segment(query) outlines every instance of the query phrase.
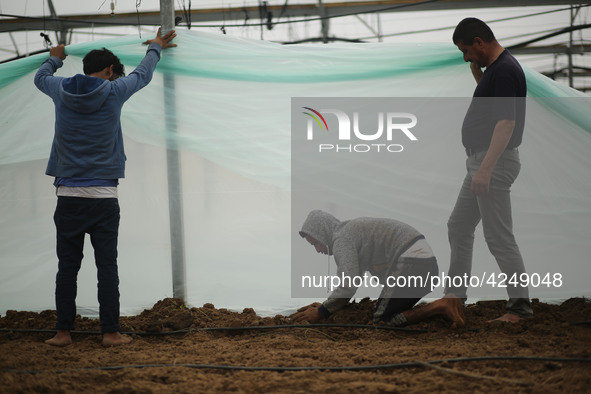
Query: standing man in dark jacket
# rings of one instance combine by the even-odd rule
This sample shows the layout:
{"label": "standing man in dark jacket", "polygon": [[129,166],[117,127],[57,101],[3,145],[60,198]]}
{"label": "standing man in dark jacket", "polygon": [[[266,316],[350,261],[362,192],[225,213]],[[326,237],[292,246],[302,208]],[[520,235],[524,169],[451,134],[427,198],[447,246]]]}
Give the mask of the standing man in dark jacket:
{"label": "standing man in dark jacket", "polygon": [[55,132],[46,174],[55,177],[54,183],[58,200],[54,217],[57,233],[58,272],[56,278],[57,335],[45,342],[56,346],[66,346],[72,343],[70,332],[74,327],[76,312],[77,277],[83,256],[84,234],[89,233],[94,252],[98,275],[98,299],[100,306],[99,313],[104,346],[122,345],[131,342],[131,337],[119,333],[119,283],[117,263],[117,246],[120,211],[117,196],[118,179],[124,177],[125,157],[120,119],[122,106],[132,95],[150,82],[162,49],[177,46],[169,42],[177,35],[172,31],[162,36],[160,29],[155,39],[144,42],[149,46],[145,57],[135,70],[125,77],[123,66],[115,55],[105,48],[89,52],[83,59],[84,75],[78,74],[69,78],[52,76],[62,65],[66,57],[64,45],[51,48],[49,58],[43,63],[35,76],[35,85],[44,93],[51,97],[55,105]]}
{"label": "standing man in dark jacket", "polygon": [[[448,232],[451,249],[449,277],[462,277],[471,273],[475,226],[482,220],[484,235],[489,249],[494,256],[501,271],[505,275],[508,295],[507,313],[496,320],[515,322],[532,315],[528,289],[518,283],[526,273],[522,257],[513,233],[510,193],[510,189],[520,170],[520,159],[517,147],[521,144],[525,120],[525,98],[527,91],[525,75],[517,60],[499,44],[490,28],[481,20],[474,18],[466,18],[457,25],[453,35],[453,42],[463,54],[464,60],[471,63],[470,67],[477,84],[472,102],[464,119],[462,130],[462,141],[467,153],[466,167],[468,171],[448,223]],[[446,295],[466,298],[467,288],[465,283],[457,287],[448,286]]]}

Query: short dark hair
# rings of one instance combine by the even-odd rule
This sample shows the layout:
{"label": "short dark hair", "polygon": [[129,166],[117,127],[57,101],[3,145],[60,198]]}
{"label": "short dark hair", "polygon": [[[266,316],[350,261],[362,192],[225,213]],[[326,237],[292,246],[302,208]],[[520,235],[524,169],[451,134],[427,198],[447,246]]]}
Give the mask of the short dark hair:
{"label": "short dark hair", "polygon": [[485,42],[489,43],[490,42],[496,41],[494,34],[488,25],[484,22],[476,18],[464,18],[456,27],[452,39],[455,44],[461,43],[464,45],[472,45],[475,37],[479,37]]}
{"label": "short dark hair", "polygon": [[125,70],[118,57],[114,55],[111,51],[105,48],[100,49],[96,49],[89,52],[83,59],[83,71],[86,76],[94,73],[99,72],[112,65],[113,65],[113,73],[119,77],[125,76]]}

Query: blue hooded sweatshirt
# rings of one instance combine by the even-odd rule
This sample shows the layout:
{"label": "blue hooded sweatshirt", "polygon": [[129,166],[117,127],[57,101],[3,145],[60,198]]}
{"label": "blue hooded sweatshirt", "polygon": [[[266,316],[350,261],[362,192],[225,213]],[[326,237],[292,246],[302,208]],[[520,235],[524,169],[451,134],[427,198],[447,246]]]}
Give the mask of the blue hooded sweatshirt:
{"label": "blue hooded sweatshirt", "polygon": [[46,174],[60,178],[83,178],[112,180],[124,177],[126,159],[120,120],[122,106],[132,95],[150,82],[155,68],[160,58],[161,46],[153,42],[148,48],[146,55],[138,67],[127,76],[111,81],[79,74],[69,78],[52,76],[63,64],[62,60],[56,57],[51,57],[44,61],[35,76],[34,82],[38,89],[52,98],[55,105],[55,133],[47,167]]}

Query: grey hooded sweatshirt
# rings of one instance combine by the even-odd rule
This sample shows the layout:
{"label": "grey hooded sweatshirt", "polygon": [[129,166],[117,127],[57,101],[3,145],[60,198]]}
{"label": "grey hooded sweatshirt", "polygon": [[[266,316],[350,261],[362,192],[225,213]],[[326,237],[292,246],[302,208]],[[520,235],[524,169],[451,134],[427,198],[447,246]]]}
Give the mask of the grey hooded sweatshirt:
{"label": "grey hooded sweatshirt", "polygon": [[[315,210],[310,212],[302,227],[300,234],[304,238],[306,234],[328,247],[329,255],[333,255],[337,266],[337,275],[350,277],[361,276],[367,271],[379,278],[382,284],[385,280],[385,276],[392,271],[388,269],[375,269],[385,265],[389,267],[395,264],[400,256],[416,241],[425,237],[411,226],[405,223],[391,219],[363,217],[345,221],[340,221],[329,213],[319,210]],[[325,317],[345,306],[357,291],[356,287],[341,286],[333,290],[327,300],[323,302],[320,311]]]}

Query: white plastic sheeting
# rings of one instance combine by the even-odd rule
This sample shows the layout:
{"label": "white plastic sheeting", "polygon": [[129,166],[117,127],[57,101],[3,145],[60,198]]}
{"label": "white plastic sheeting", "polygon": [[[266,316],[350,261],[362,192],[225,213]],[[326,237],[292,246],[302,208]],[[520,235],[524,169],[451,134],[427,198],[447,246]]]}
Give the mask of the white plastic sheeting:
{"label": "white plastic sheeting", "polygon": [[[288,46],[210,34],[181,31],[175,40],[180,47],[164,51],[152,82],[124,105],[122,121],[128,160],[126,176],[118,187],[122,212],[119,245],[119,264],[122,314],[135,313],[172,294],[166,155],[167,138],[174,139],[180,153],[188,303],[197,307],[206,302],[233,309],[252,307],[260,314],[283,312],[310,300],[290,298],[291,243],[302,222],[291,222],[290,179],[290,97],[471,97],[475,82],[454,45],[347,44],[323,46],[309,45]],[[57,260],[55,256],[55,230],[52,220],[56,202],[52,179],[44,174],[53,134],[53,103],[33,86],[33,75],[47,54],[0,65],[0,314],[8,309],[27,310],[52,309]],[[527,70],[530,96],[576,97],[575,105],[564,105],[560,98],[544,104],[545,118],[529,119],[522,150],[523,170],[513,190],[515,231],[529,272],[540,258],[557,265],[573,260],[580,271],[568,273],[572,278],[559,293],[545,293],[543,288],[532,289],[531,296],[543,298],[588,295],[591,212],[589,106],[583,95]],[[410,200],[426,209],[401,210],[401,219],[424,230],[437,255],[442,269],[448,268],[445,224],[463,176],[463,158],[441,149],[430,160],[450,169],[437,188],[422,192],[433,180],[433,173],[404,168],[408,193],[392,196],[392,206],[401,206]],[[67,47],[68,57],[58,75],[69,76],[82,71],[81,58],[92,48],[108,47],[120,57],[130,72],[146,53],[137,36]],[[87,242],[83,267],[79,276],[77,301],[80,313],[93,314],[97,310],[95,270],[91,245]],[[175,99],[174,136],[167,135],[164,100]],[[481,236],[477,243],[479,264],[494,269]],[[461,153],[459,131],[442,139]],[[355,212],[371,216],[394,216],[390,206],[368,212]],[[164,88],[163,74],[174,76],[174,90]],[[547,133],[536,134],[536,122],[553,125]],[[326,264],[310,249],[310,258]]]}

